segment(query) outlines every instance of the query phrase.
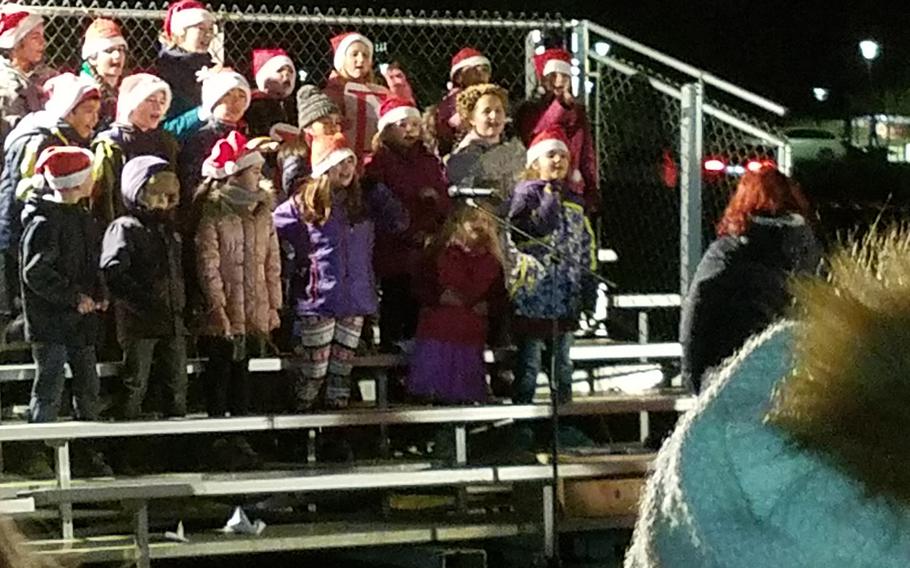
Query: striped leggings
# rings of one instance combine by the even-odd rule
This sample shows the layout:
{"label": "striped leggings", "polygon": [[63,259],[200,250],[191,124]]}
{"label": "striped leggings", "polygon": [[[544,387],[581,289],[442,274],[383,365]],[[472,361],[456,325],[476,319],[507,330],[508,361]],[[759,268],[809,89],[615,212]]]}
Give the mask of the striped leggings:
{"label": "striped leggings", "polygon": [[324,397],[324,405],[329,408],[345,408],[350,400],[352,360],[358,345],[364,318],[357,316],[338,319],[314,316],[298,318],[295,327],[295,334],[299,343],[295,349],[295,354],[302,359],[301,365],[295,370],[296,374],[294,387],[298,411],[307,411],[317,406],[321,393]]}

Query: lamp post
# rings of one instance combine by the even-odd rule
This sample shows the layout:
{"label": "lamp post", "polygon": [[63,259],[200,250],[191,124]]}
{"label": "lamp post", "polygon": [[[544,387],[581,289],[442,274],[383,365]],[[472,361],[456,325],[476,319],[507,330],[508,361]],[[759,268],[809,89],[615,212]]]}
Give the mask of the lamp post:
{"label": "lamp post", "polygon": [[[866,64],[867,74],[869,84],[870,100],[870,104],[875,104],[874,97],[875,91],[872,76],[872,66],[874,61],[880,56],[881,48],[879,43],[870,39],[859,41],[859,47],[860,53]],[[875,119],[875,109],[870,106],[869,123],[869,135],[868,148],[876,147],[878,144]]]}

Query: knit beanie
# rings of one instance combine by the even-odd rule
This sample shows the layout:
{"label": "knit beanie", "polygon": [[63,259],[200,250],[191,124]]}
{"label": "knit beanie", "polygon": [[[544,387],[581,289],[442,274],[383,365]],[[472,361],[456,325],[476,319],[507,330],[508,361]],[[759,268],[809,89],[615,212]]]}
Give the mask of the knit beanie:
{"label": "knit beanie", "polygon": [[298,124],[301,129],[306,127],[320,119],[331,114],[340,114],[339,109],[332,100],[316,87],[312,85],[302,85],[297,93]]}
{"label": "knit beanie", "polygon": [[119,47],[127,48],[127,44],[122,34],[120,26],[114,21],[106,18],[97,18],[90,25],[86,31],[84,41],[81,52],[82,59],[87,60],[108,49]]}
{"label": "knit beanie", "polygon": [[0,10],[0,49],[12,49],[27,35],[39,25],[44,23],[43,18],[14,3],[9,3],[4,5]]}

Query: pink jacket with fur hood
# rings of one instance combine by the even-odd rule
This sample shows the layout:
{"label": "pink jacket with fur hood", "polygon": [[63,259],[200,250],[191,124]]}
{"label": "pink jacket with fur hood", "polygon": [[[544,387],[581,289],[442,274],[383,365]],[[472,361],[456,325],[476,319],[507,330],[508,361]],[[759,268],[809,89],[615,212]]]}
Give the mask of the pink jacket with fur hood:
{"label": "pink jacket with fur hood", "polygon": [[213,336],[252,334],[267,334],[279,326],[278,311],[282,304],[279,246],[268,202],[258,202],[253,210],[232,206],[216,188],[203,205],[202,216],[196,236],[197,269],[209,312],[201,333]]}

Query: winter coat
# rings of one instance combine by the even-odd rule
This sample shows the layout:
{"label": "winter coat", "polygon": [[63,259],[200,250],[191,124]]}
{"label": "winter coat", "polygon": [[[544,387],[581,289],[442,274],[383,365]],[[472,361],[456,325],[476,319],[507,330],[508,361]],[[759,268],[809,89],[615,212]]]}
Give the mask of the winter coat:
{"label": "winter coat", "polygon": [[568,138],[570,157],[570,168],[569,183],[572,190],[584,196],[585,211],[590,214],[600,210],[601,198],[599,184],[599,169],[597,151],[590,124],[584,106],[577,103],[569,105],[551,95],[523,102],[516,111],[519,134],[527,147],[538,134],[552,128],[560,128]]}
{"label": "winter coat", "polygon": [[560,320],[560,329],[574,329],[582,309],[589,309],[596,296],[596,282],[591,273],[596,270],[596,248],[592,228],[584,212],[580,197],[557,182],[533,180],[520,183],[514,190],[509,201],[508,219],[514,228],[510,235],[519,253],[512,263],[510,290],[515,314],[520,317],[515,322],[515,329],[521,333],[547,335],[551,328],[550,320]]}
{"label": "winter coat", "polygon": [[250,105],[244,117],[244,121],[248,127],[250,137],[268,136],[272,126],[278,123],[283,123],[296,125],[296,111],[295,102],[292,97],[277,99],[269,96],[265,93],[257,90],[252,93]]}
{"label": "winter coat", "polygon": [[436,128],[436,135],[439,154],[444,156],[450,153],[454,147],[459,133],[458,129],[461,124],[461,118],[457,111],[457,96],[463,89],[454,86],[440,102],[437,107]]}
{"label": "winter coat", "polygon": [[776,386],[792,371],[796,328],[779,324],[748,344],[698,400],[697,407],[684,417],[658,455],[641,504],[632,544],[625,559],[625,568],[687,568],[694,567],[743,568],[765,567],[786,568],[842,567],[861,568],[896,568],[906,566],[910,555],[910,511],[905,504],[870,495],[860,480],[847,476],[819,453],[802,449],[788,433],[765,421]]}
{"label": "winter coat", "polygon": [[[452,209],[452,204],[447,192],[448,185],[443,165],[439,159],[419,143],[404,152],[384,146],[366,161],[364,176],[367,184],[380,183],[388,187],[407,211],[410,221],[409,229],[399,235],[380,230],[377,235],[375,262],[377,274],[379,278],[414,273],[423,245],[420,235],[431,236],[441,228]],[[425,189],[431,190],[433,196],[421,195]]]}
{"label": "winter coat", "polygon": [[41,64],[30,72],[26,74],[12,66],[10,60],[4,57],[0,57],[0,113],[3,117],[0,121],[0,144],[16,126],[21,119],[27,115],[41,110],[44,105],[43,83],[55,75],[56,71],[45,65]]}
{"label": "winter coat", "polygon": [[100,248],[95,224],[90,214],[82,206],[57,203],[35,194],[27,202],[23,211],[22,222],[25,227],[21,238],[20,263],[26,338],[31,342],[89,346],[94,344],[98,330],[98,317],[96,313],[78,314],[77,307],[81,293],[97,301],[103,301],[106,297],[98,264]]}
{"label": "winter coat", "polygon": [[518,139],[509,139],[493,144],[478,138],[472,131],[465,136],[446,159],[445,164],[448,180],[451,185],[469,187],[495,189],[501,198],[505,198],[518,180],[525,167],[526,150]]}
{"label": "winter coat", "polygon": [[[449,245],[434,259],[428,259],[420,282],[417,287],[421,303],[416,338],[421,339],[430,339],[483,347],[487,339],[489,315],[478,315],[473,309],[478,304],[487,303],[487,314],[494,314],[505,299],[505,288],[501,263],[494,255],[485,250],[475,251],[456,245]],[[462,299],[464,306],[440,305],[440,296],[447,290],[454,292]]]}
{"label": "winter coat", "polygon": [[241,125],[233,125],[210,118],[201,128],[191,135],[183,146],[178,156],[178,176],[181,187],[181,193],[180,200],[182,209],[190,204],[197,187],[202,180],[202,166],[219,139],[225,138],[232,130],[237,130],[245,134],[245,127]]}
{"label": "winter coat", "polygon": [[172,103],[165,118],[171,119],[199,106],[201,102],[201,84],[197,79],[196,74],[204,67],[210,68],[214,66],[214,62],[208,53],[190,53],[180,48],[170,48],[162,46],[159,51],[157,62],[157,75],[168,83],[172,92]]}
{"label": "winter coat", "polygon": [[279,326],[278,311],[282,307],[281,266],[278,242],[270,211],[270,205],[266,202],[258,204],[253,211],[234,209],[216,188],[208,197],[202,207],[201,218],[195,238],[199,282],[207,305],[207,313],[204,334],[218,337],[228,335],[266,335]]}
{"label": "winter coat", "polygon": [[0,175],[0,250],[16,250],[22,230],[21,217],[24,202],[31,192],[28,185],[19,183],[34,175],[34,165],[40,153],[47,147],[61,145],[78,146],[88,148],[89,140],[80,137],[69,124],[62,120],[49,127],[50,119],[43,111],[26,116],[6,139],[3,171]]}
{"label": "winter coat", "polygon": [[122,344],[125,340],[186,335],[183,316],[186,302],[182,264],[182,243],[174,225],[168,218],[155,215],[144,209],[138,202],[142,186],[126,188],[123,197],[126,213],[112,222],[105,232],[100,263],[114,301],[118,337]]}
{"label": "winter coat", "polygon": [[699,264],[682,308],[680,334],[683,347],[682,376],[698,392],[706,371],[735,353],[749,337],[783,315],[791,304],[791,295],[788,288],[790,277],[814,273],[820,265],[821,248],[811,228],[800,215],[786,215],[779,217],[753,217],[748,230],[740,237],[722,236],[711,244]]}
{"label": "winter coat", "polygon": [[179,145],[172,135],[160,128],[148,131],[143,131],[129,124],[116,123],[107,130],[98,134],[91,145],[95,155],[93,169],[94,187],[91,199],[91,207],[97,219],[105,226],[128,210],[120,193],[121,172],[126,162],[138,156],[145,155],[157,156],[170,162],[172,170],[176,172]]}
{"label": "winter coat", "polygon": [[324,92],[338,108],[343,118],[343,132],[346,136],[360,163],[372,151],[372,139],[378,131],[379,108],[384,98],[388,96],[389,90],[385,87],[380,85],[347,80],[338,75],[336,71],[332,73],[325,87]]}
{"label": "winter coat", "polygon": [[274,211],[276,229],[289,258],[286,266],[290,300],[297,316],[320,316],[329,317],[364,316],[376,313],[378,307],[373,269],[374,222],[369,215],[352,224],[342,201],[336,196],[329,218],[321,225],[304,222],[297,198],[289,198]]}

